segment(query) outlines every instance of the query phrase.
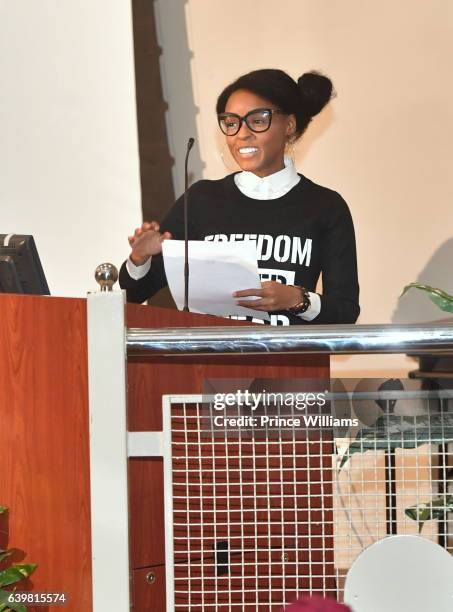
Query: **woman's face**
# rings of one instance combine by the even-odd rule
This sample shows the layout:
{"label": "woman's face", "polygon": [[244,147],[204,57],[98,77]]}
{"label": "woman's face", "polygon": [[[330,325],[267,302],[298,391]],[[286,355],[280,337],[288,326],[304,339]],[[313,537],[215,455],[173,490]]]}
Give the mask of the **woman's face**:
{"label": "woman's face", "polygon": [[[226,136],[226,142],[233,157],[242,170],[251,172],[261,177],[267,176],[284,168],[284,156],[285,146],[290,135],[294,134],[295,128],[295,115],[289,115],[273,113],[270,129],[263,132],[253,132],[243,121],[239,132],[233,136]],[[229,97],[226,105],[225,112],[234,113],[242,117],[254,109],[262,108],[277,109],[277,106],[266,99],[246,90],[238,90]]]}

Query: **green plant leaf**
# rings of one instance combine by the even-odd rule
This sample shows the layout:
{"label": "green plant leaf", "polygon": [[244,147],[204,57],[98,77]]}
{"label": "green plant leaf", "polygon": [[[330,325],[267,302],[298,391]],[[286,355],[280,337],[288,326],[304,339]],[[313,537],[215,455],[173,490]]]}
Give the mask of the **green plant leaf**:
{"label": "green plant leaf", "polygon": [[[37,565],[33,563],[26,564],[17,564],[0,571],[0,587],[6,586],[17,583],[30,576],[35,570]],[[22,603],[9,602],[8,599],[15,589],[11,590],[5,590],[0,588],[0,612],[27,612],[27,608]],[[17,549],[12,549],[4,550],[0,549],[0,563],[15,552]],[[9,508],[0,505],[0,514],[5,513]]]}
{"label": "green plant leaf", "polygon": [[37,566],[36,564],[18,564],[10,567],[0,572],[0,587],[8,586],[8,585],[16,583],[25,578],[28,578],[35,570]]}
{"label": "green plant leaf", "polygon": [[400,297],[402,297],[406,292],[412,288],[418,289],[429,293],[429,296],[432,302],[442,310],[448,312],[453,313],[453,295],[450,295],[444,291],[434,287],[415,282],[405,286],[402,293]]}
{"label": "green plant leaf", "polygon": [[19,603],[14,603],[8,602],[8,597],[15,591],[0,590],[0,612],[12,611],[17,612],[27,612],[26,607]]}
{"label": "green plant leaf", "polygon": [[446,495],[435,498],[428,502],[418,504],[410,507],[405,510],[406,515],[413,520],[418,522],[419,528],[419,533],[421,532],[425,522],[429,520],[442,519],[447,512],[453,512],[453,495]]}
{"label": "green plant leaf", "polygon": [[340,463],[340,470],[354,454],[370,451],[386,450],[390,451],[398,448],[413,449],[428,443],[440,443],[453,441],[453,413],[447,412],[416,416],[381,415],[372,426],[362,428],[351,443],[344,454]]}

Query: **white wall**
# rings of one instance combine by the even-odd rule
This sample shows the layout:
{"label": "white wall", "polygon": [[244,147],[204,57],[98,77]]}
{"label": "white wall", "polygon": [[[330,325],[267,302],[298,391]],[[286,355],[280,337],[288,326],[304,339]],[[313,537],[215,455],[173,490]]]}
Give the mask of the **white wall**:
{"label": "white wall", "polygon": [[55,295],[82,296],[97,285],[92,277],[96,265],[107,260],[119,265],[128,252],[127,235],[141,218],[131,16],[130,2],[122,0],[79,0],[75,2],[52,0],[0,0],[0,233],[34,233],[51,291]]}
{"label": "white wall", "polygon": [[[217,178],[232,170],[223,165],[220,155],[221,144],[214,112],[216,98],[225,85],[242,73],[261,67],[281,67],[297,78],[302,72],[315,68],[323,71],[333,79],[339,96],[312,124],[297,151],[297,168],[312,179],[341,192],[351,207],[357,233],[362,313],[359,323],[415,322],[445,318],[423,295],[411,294],[399,304],[398,297],[405,283],[419,278],[453,290],[453,174],[450,170],[453,164],[453,86],[450,78],[453,53],[453,3],[449,0],[418,0],[367,2],[356,0],[333,2],[326,0],[232,0],[226,5],[205,0],[188,0],[186,11],[194,97],[200,111],[197,117],[198,137],[205,178]],[[336,357],[333,368],[336,374],[403,375],[414,363],[403,356]],[[167,43],[172,45],[172,53],[188,54],[179,40],[168,36]],[[175,94],[180,108],[188,92],[182,88]],[[160,28],[169,34],[172,24],[164,19]],[[174,68],[170,61],[166,66],[168,81]],[[175,6],[181,7],[182,0],[175,0]],[[173,99],[168,99],[171,114]]]}

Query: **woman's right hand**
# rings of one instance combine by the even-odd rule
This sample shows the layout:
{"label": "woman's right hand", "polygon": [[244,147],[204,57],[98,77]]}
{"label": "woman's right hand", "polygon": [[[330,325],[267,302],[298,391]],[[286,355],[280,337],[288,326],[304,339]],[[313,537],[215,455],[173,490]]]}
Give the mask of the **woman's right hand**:
{"label": "woman's right hand", "polygon": [[162,235],[159,231],[160,227],[158,223],[154,221],[150,222],[144,222],[140,228],[136,228],[134,234],[127,238],[132,249],[130,256],[131,261],[136,265],[143,265],[150,257],[159,253],[162,251],[162,242],[166,239],[171,239],[172,235],[168,232],[164,232]]}

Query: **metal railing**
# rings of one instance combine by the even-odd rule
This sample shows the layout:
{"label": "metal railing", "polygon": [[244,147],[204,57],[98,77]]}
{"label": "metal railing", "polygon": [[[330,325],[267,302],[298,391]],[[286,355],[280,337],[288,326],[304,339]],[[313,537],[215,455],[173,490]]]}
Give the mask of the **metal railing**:
{"label": "metal railing", "polygon": [[126,333],[127,352],[129,356],[146,355],[238,354],[272,353],[342,354],[372,353],[429,353],[444,354],[453,353],[453,323],[441,324],[425,324],[395,325],[324,325],[277,327],[263,326],[164,328],[155,329],[129,328]]}

